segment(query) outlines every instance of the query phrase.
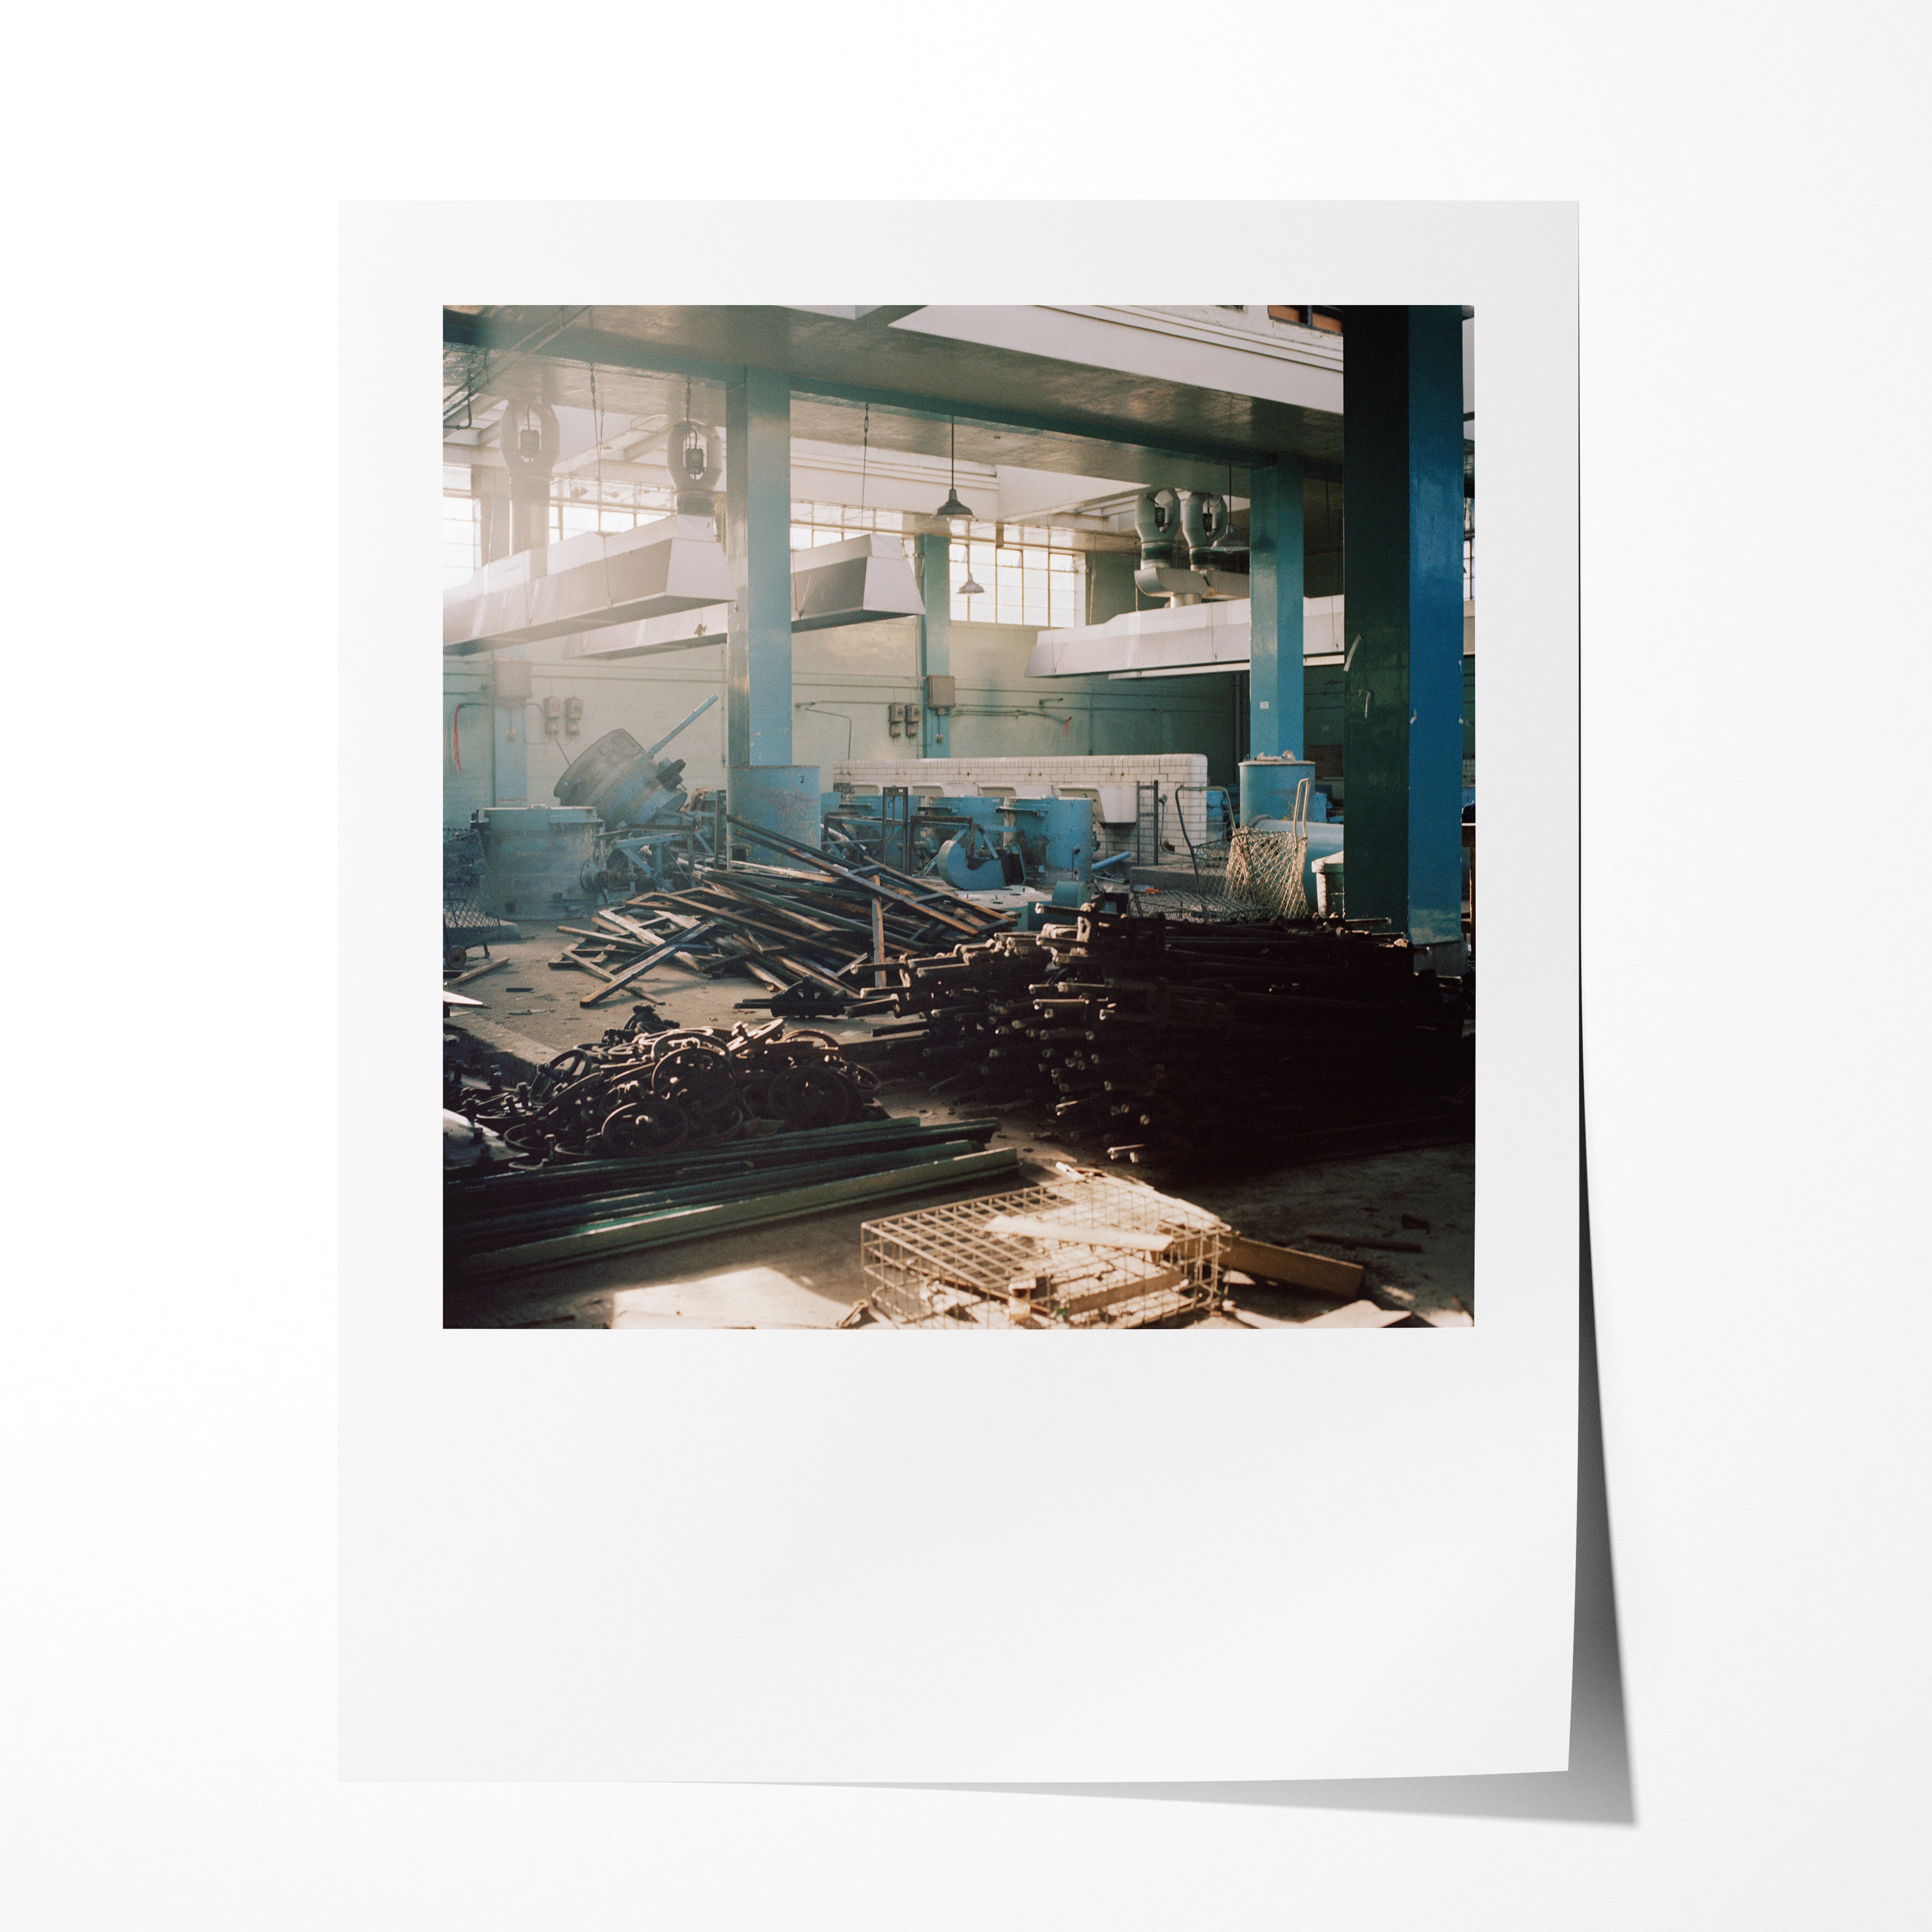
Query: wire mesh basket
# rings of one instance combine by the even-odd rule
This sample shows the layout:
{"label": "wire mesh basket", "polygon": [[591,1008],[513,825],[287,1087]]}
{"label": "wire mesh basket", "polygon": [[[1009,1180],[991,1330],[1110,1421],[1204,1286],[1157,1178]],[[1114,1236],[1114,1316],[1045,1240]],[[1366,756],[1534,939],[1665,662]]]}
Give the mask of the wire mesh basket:
{"label": "wire mesh basket", "polygon": [[1072,1170],[1044,1185],[866,1222],[861,1228],[862,1272],[874,1310],[896,1326],[959,1328],[1142,1327],[1195,1317],[1218,1304],[1226,1224],[1202,1208],[1115,1175]]}
{"label": "wire mesh basket", "polygon": [[1308,845],[1305,828],[1293,831],[1262,830],[1244,826],[1234,831],[1225,876],[1226,898],[1236,903],[1260,906],[1286,919],[1307,917],[1304,874]]}
{"label": "wire mesh basket", "polygon": [[485,944],[493,940],[514,940],[520,937],[519,927],[499,917],[495,910],[480,837],[474,826],[445,826],[443,846],[443,925],[446,948]]}

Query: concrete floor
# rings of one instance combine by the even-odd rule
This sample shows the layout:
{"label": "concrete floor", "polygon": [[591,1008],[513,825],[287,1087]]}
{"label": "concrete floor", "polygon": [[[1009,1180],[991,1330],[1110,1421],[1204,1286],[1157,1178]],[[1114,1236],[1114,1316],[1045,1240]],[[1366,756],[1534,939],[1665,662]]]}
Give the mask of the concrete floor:
{"label": "concrete floor", "polygon": [[[1112,1170],[1200,1204],[1250,1237],[1364,1262],[1364,1298],[1386,1309],[1442,1316],[1473,1310],[1474,1149],[1468,1143],[1271,1168],[1251,1164],[1232,1127],[1226,1145],[1205,1148],[1185,1166],[1120,1166]],[[859,1229],[868,1212],[851,1208],[766,1227],[449,1288],[445,1325],[459,1328],[811,1327],[833,1325],[862,1294]],[[549,927],[524,924],[521,940],[490,948],[506,964],[458,989],[484,1004],[452,1012],[450,1022],[505,1060],[509,1077],[628,1018],[631,996],[647,999],[677,1025],[724,1025],[766,1017],[735,1005],[763,992],[747,980],[704,981],[673,967],[661,968],[598,1009],[578,1004],[598,983],[584,974],[548,966],[569,942]],[[1022,1169],[1013,1178],[886,1204],[895,1213],[1051,1179],[1054,1161],[1103,1165],[1092,1148],[1056,1140],[1045,1110],[1009,1111],[990,1144],[1018,1149]],[[1238,1311],[1208,1325],[1300,1326],[1333,1312],[1333,1301],[1276,1295],[1238,1280],[1230,1290]],[[941,1121],[984,1115],[968,1104],[952,1107],[902,1082],[886,1083],[878,1096],[890,1112]],[[1419,1252],[1353,1248],[1312,1238],[1318,1232],[1404,1243]],[[836,1037],[867,1038],[867,1021],[810,1022]]]}

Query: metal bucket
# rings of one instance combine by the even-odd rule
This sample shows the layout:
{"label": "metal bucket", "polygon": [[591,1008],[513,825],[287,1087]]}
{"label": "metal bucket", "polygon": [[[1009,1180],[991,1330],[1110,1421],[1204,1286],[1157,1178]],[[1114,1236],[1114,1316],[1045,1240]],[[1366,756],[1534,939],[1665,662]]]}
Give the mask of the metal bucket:
{"label": "metal bucket", "polygon": [[1278,758],[1257,758],[1243,762],[1239,769],[1240,818],[1243,825],[1250,825],[1261,818],[1289,819],[1294,815],[1297,790],[1302,778],[1313,780],[1316,770],[1312,761]]}
{"label": "metal bucket", "polygon": [[[823,836],[820,767],[789,766],[734,766],[728,773],[728,808],[732,816],[818,850]],[[780,851],[749,844],[741,831],[734,830],[731,843],[734,854],[742,844],[746,856],[754,862],[782,865],[788,862]]]}
{"label": "metal bucket", "polygon": [[592,856],[599,820],[595,812],[581,806],[494,806],[481,808],[475,815],[496,911],[504,919],[544,920],[568,916],[591,902],[582,877]]}

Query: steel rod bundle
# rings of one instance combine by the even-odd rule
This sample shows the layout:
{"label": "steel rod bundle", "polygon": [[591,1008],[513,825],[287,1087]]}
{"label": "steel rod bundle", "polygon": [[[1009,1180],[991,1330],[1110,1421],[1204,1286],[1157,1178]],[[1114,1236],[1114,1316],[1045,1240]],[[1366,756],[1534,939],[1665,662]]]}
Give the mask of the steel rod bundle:
{"label": "steel rod bundle", "polygon": [[1462,983],[1418,970],[1406,943],[1386,933],[1328,924],[1300,927],[1126,918],[1089,907],[1073,928],[1000,934],[900,964],[891,975],[894,1010],[905,1023],[886,1029],[880,1064],[922,1074],[936,1092],[993,1108],[1030,1102],[1050,1106],[1060,1130],[1104,1136],[1128,1148],[1268,1138],[1316,1130],[1356,1134],[1366,1125],[1467,1118],[1451,1098],[1467,1080]]}

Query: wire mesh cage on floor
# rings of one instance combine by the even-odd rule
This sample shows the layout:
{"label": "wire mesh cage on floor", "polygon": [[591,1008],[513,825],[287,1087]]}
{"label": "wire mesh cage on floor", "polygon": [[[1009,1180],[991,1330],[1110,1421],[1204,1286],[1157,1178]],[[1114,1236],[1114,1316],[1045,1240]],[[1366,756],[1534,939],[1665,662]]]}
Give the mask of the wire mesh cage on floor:
{"label": "wire mesh cage on floor", "polygon": [[1308,845],[1306,832],[1257,830],[1244,826],[1234,832],[1225,874],[1226,896],[1233,902],[1263,907],[1284,918],[1298,919],[1308,916],[1304,876]]}
{"label": "wire mesh cage on floor", "polygon": [[1206,1210],[1138,1183],[1096,1172],[1070,1170],[1050,1184],[868,1222],[861,1228],[862,1272],[873,1310],[894,1325],[957,1328],[1141,1327],[1199,1315],[1218,1303],[1226,1224]]}

